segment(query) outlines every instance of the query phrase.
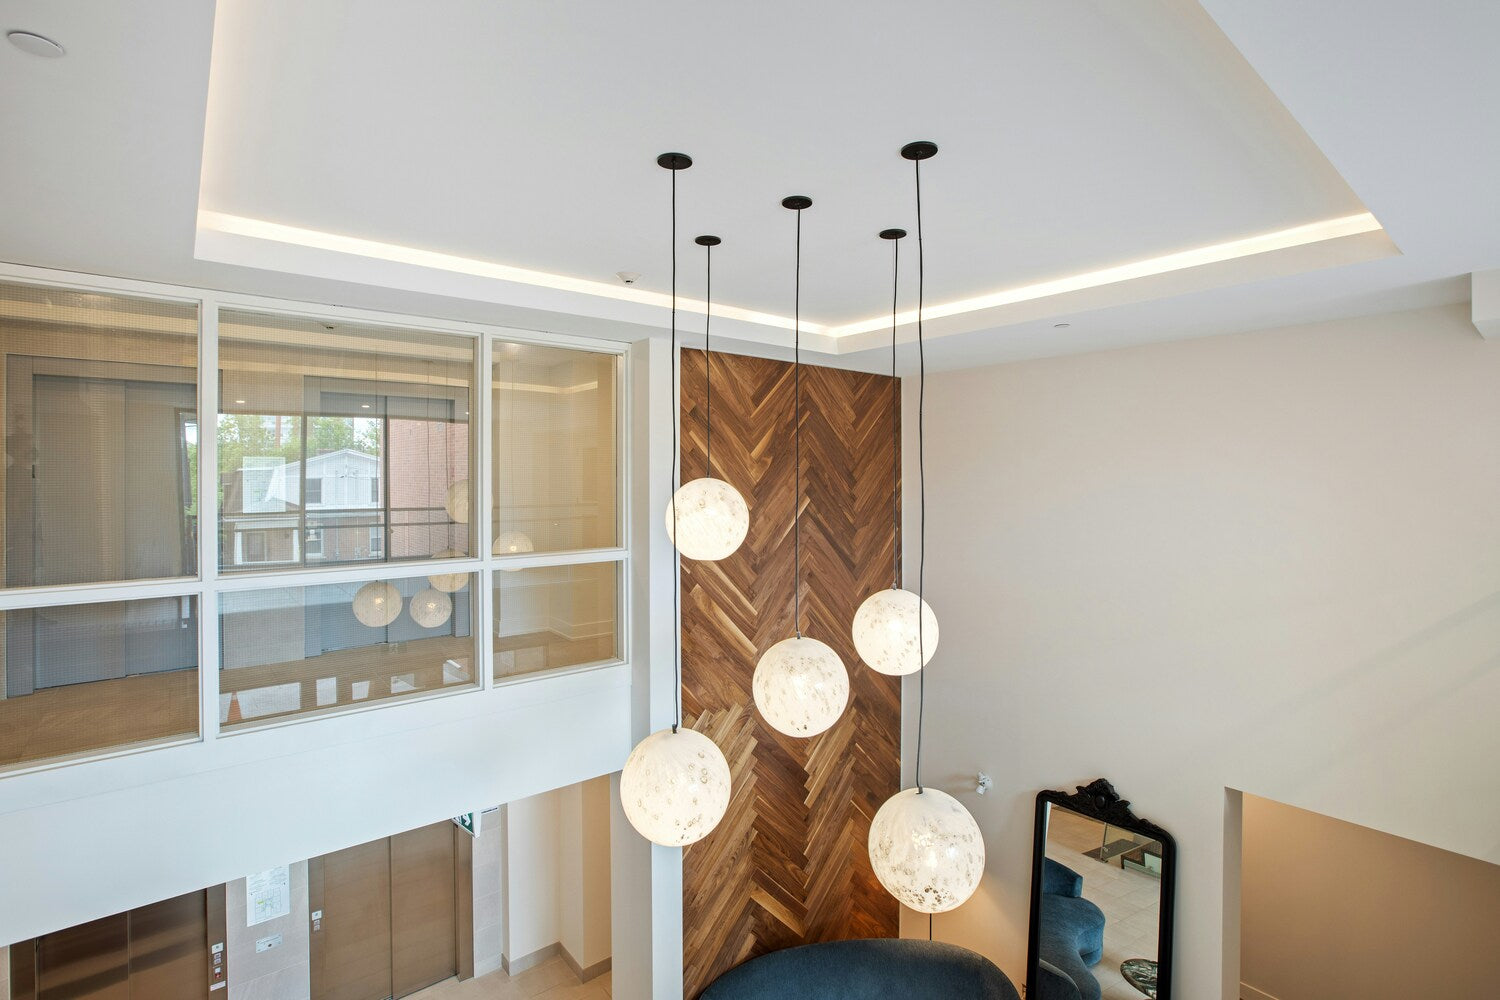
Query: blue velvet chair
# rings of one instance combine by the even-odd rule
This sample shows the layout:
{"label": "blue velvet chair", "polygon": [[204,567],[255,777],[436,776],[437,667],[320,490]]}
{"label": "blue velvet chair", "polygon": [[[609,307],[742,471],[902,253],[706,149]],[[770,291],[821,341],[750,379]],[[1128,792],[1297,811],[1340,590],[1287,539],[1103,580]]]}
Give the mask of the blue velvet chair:
{"label": "blue velvet chair", "polygon": [[1019,1000],[1019,994],[1006,976],[988,960],[974,952],[952,945],[912,939],[869,939],[820,943],[777,951],[752,959],[722,975],[699,996],[703,1000],[923,1000]]}
{"label": "blue velvet chair", "polygon": [[1102,959],[1105,916],[1098,906],[1081,896],[1083,879],[1077,872],[1049,858],[1043,858],[1039,927],[1039,959],[1038,980],[1032,991],[1034,1000],[1101,1000],[1101,988],[1089,969]]}

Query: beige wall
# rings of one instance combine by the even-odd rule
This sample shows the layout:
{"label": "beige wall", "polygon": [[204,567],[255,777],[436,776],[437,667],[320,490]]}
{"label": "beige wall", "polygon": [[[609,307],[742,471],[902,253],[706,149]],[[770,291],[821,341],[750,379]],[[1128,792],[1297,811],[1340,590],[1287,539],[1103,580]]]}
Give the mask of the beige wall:
{"label": "beige wall", "polygon": [[[1108,776],[1141,813],[1174,832],[1180,847],[1177,996],[1199,1000],[1238,992],[1238,798],[1225,789],[1241,789],[1486,860],[1500,861],[1500,668],[1500,344],[1482,341],[1458,306],[935,375],[927,391],[928,523],[927,593],[942,625],[941,645],[927,672],[926,781],[960,795],[988,840],[987,878],[973,901],[935,920],[935,935],[989,954],[1019,983],[1024,974],[1034,793]],[[907,761],[911,761],[917,685],[906,687]],[[915,419],[907,419],[906,482],[915,483]],[[971,775],[982,768],[996,779],[993,793],[976,797]],[[915,413],[915,380],[907,380],[906,413]],[[908,539],[915,540],[914,504],[907,503]]]}
{"label": "beige wall", "polygon": [[560,916],[560,944],[581,973],[598,973],[607,968],[611,956],[610,841],[609,818],[610,779],[606,776],[572,786],[560,791],[561,851],[559,876]]}
{"label": "beige wall", "polygon": [[1247,794],[1243,803],[1241,969],[1245,1000],[1368,1000],[1375,997],[1489,997],[1500,991],[1500,867]]}
{"label": "beige wall", "polygon": [[501,930],[506,968],[521,970],[561,949],[577,971],[597,975],[610,968],[612,926],[609,813],[610,807],[609,778],[605,776],[509,803],[498,812],[500,832]]}

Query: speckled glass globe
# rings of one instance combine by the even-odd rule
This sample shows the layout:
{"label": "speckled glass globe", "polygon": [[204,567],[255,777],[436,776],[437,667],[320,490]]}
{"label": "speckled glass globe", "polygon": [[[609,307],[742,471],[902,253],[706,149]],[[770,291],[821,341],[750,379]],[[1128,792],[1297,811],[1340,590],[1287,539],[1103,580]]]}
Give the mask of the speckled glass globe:
{"label": "speckled glass globe", "polygon": [[[873,594],[862,603],[853,618],[852,635],[856,649],[864,663],[878,672],[890,675],[904,675],[914,673],[931,660],[937,647],[939,633],[937,620],[930,606],[916,594],[903,589],[886,589]],[[919,604],[921,609],[921,635],[919,640],[917,609]],[[917,658],[918,641],[922,646],[922,657]]]}
{"label": "speckled glass globe", "polygon": [[453,522],[466,525],[469,521],[470,507],[469,483],[468,479],[462,479],[449,486],[446,492],[444,504],[446,511]]}
{"label": "speckled glass globe", "polygon": [[381,628],[389,625],[398,617],[402,609],[403,601],[401,594],[393,584],[382,581],[371,581],[360,587],[355,593],[352,604],[352,610],[357,620],[368,627]]}
{"label": "speckled glass globe", "polygon": [[669,728],[652,733],[633,748],[620,775],[621,804],[630,823],[643,837],[661,846],[678,847],[696,842],[713,830],[725,813],[730,798],[731,778],[726,758],[714,742],[705,735],[683,727],[674,732]]}
{"label": "speckled glass globe", "polygon": [[873,870],[883,886],[904,905],[921,913],[940,913],[954,909],[970,898],[977,888],[985,868],[985,849],[979,827],[969,812],[954,797],[928,786],[919,793],[914,787],[897,793],[883,804],[871,822],[868,845]]}
{"label": "speckled glass globe", "polygon": [[806,637],[793,637],[776,643],[761,658],[755,669],[752,681],[753,698],[762,718],[774,729],[789,736],[810,737],[826,731],[837,721],[847,705],[850,689],[847,671],[836,652],[824,642]]}
{"label": "speckled glass globe", "polygon": [[741,494],[727,482],[712,478],[699,478],[683,485],[676,491],[665,512],[666,531],[684,557],[700,561],[712,561],[722,559],[733,553],[745,539],[749,525],[748,508]]}
{"label": "speckled glass globe", "polygon": [[[440,573],[428,576],[428,582],[432,588],[445,593],[454,593],[462,589],[468,584],[469,574],[465,573]],[[454,548],[447,548],[435,554],[433,558],[439,559],[460,558],[465,555]]]}
{"label": "speckled glass globe", "polygon": [[410,617],[420,626],[426,629],[438,628],[447,622],[451,616],[453,608],[452,599],[445,592],[432,588],[425,588],[412,598],[409,607]]}

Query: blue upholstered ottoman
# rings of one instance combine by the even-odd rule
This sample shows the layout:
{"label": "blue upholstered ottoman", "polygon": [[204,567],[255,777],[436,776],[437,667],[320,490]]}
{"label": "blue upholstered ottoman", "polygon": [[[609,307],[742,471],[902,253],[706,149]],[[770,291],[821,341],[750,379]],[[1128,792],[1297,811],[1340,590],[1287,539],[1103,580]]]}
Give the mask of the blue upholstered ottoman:
{"label": "blue upholstered ottoman", "polygon": [[725,973],[701,994],[701,1000],[947,1000],[1020,1000],[1012,983],[993,963],[977,953],[952,945],[912,939],[869,939],[821,943],[773,952],[751,960]]}

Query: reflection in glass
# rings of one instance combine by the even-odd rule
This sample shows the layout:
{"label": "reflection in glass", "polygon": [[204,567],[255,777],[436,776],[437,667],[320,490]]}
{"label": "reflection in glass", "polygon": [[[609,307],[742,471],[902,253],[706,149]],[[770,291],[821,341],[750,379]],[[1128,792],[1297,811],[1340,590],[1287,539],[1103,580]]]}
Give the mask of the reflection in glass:
{"label": "reflection in glass", "polygon": [[225,310],[221,315],[219,358],[223,376],[217,434],[220,505],[220,565],[226,572],[468,555],[470,551],[470,417],[475,351],[472,338],[326,323]]}
{"label": "reflection in glass", "polygon": [[1161,844],[1151,838],[1047,803],[1045,856],[1041,859],[1038,948],[1041,963],[1034,995],[1040,1000],[1056,997],[1154,997],[1160,927],[1162,855]]}
{"label": "reflection in glass", "polygon": [[[426,577],[222,593],[220,631],[222,666],[220,677],[220,724],[226,728],[268,719],[475,684],[472,576],[453,594],[432,590]],[[357,594],[368,594],[372,583],[389,601],[385,614],[373,619],[355,606]],[[445,616],[426,609],[434,597],[449,602]],[[369,625],[364,621],[383,621],[387,624]]]}
{"label": "reflection in glass", "polygon": [[495,574],[494,647],[494,676],[498,678],[565,667],[619,659],[618,616],[618,563],[604,563],[530,568]]}
{"label": "reflection in glass", "polygon": [[197,573],[197,306],[0,282],[0,413],[6,450],[0,481],[4,494],[4,586],[33,587],[187,576]]}
{"label": "reflection in glass", "polygon": [[70,605],[0,612],[3,634],[3,668],[0,672],[0,767],[122,747],[155,740],[196,736],[199,730],[197,601],[191,596]]}
{"label": "reflection in glass", "polygon": [[494,345],[493,380],[493,554],[499,556],[613,547],[619,544],[617,505],[617,356],[574,350],[499,342]]}

